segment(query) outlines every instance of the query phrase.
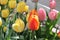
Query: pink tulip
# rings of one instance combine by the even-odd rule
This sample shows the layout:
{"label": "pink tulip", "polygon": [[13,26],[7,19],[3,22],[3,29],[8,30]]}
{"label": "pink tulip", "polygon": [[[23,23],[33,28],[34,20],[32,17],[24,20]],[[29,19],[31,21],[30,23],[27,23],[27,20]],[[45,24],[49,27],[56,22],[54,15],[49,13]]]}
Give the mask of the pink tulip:
{"label": "pink tulip", "polygon": [[46,13],[44,9],[42,8],[41,7],[38,11],[38,16],[40,21],[44,21],[46,18]]}
{"label": "pink tulip", "polygon": [[57,1],[55,0],[49,0],[49,2],[53,1]]}
{"label": "pink tulip", "polygon": [[56,7],[56,1],[51,1],[49,5],[50,8],[53,9]]}
{"label": "pink tulip", "polygon": [[57,11],[53,9],[53,10],[50,11],[48,15],[49,19],[51,20],[55,20],[57,17]]}

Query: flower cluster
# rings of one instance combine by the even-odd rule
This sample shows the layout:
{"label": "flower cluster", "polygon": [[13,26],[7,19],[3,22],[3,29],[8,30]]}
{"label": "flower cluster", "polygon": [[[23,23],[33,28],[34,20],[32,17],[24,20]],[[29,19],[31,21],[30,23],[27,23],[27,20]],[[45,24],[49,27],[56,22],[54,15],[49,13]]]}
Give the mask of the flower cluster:
{"label": "flower cluster", "polygon": [[[35,8],[30,10],[29,8],[31,6],[25,2],[30,1],[28,0],[23,0],[25,1],[21,0],[0,0],[0,36],[1,40],[16,40],[14,39],[19,40],[31,40],[29,39],[33,40],[37,39],[36,40],[40,39],[41,40],[42,39],[47,40],[45,39],[49,40],[53,40],[51,39],[55,40],[56,38],[60,38],[60,30],[58,33],[57,30],[55,28],[59,29],[58,28],[54,26],[56,25],[58,20],[59,20],[60,15],[59,11],[58,13],[56,9],[55,11],[56,5],[56,1],[54,0],[49,0],[49,4],[50,10],[49,11],[45,11],[47,10],[41,7],[42,8],[38,8],[37,5],[39,0],[31,0],[34,2],[35,6]],[[14,38],[17,36],[18,36],[18,38]]]}

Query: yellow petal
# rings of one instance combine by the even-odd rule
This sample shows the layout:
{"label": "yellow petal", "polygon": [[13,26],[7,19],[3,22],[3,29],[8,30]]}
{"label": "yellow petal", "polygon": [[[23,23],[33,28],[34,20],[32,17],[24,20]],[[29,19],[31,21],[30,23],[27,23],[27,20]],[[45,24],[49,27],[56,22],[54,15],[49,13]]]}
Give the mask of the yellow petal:
{"label": "yellow petal", "polygon": [[16,1],[9,1],[8,5],[10,9],[11,8],[15,8],[16,6]]}
{"label": "yellow petal", "polygon": [[2,20],[0,16],[0,26],[2,26]]}
{"label": "yellow petal", "polygon": [[6,5],[8,1],[9,0],[1,0],[1,5]]}
{"label": "yellow petal", "polygon": [[2,16],[3,18],[7,18],[9,15],[9,10],[8,9],[4,9],[3,11],[2,9]]}

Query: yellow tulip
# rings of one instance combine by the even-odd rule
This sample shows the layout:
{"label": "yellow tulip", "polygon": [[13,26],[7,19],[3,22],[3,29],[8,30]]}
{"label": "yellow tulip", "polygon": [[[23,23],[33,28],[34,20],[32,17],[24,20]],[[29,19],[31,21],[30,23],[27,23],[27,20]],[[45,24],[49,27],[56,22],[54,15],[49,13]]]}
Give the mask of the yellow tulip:
{"label": "yellow tulip", "polygon": [[3,32],[6,32],[7,31],[7,27],[5,25],[3,28]]}
{"label": "yellow tulip", "polygon": [[1,10],[1,5],[0,7],[0,12]]}
{"label": "yellow tulip", "polygon": [[29,12],[26,17],[26,21],[28,22],[29,14]]}
{"label": "yellow tulip", "polygon": [[26,5],[25,2],[22,1],[18,3],[17,8],[17,12],[21,13],[24,12],[24,9]]}
{"label": "yellow tulip", "polygon": [[16,6],[16,1],[9,1],[8,5],[10,9],[11,8],[15,8]]}
{"label": "yellow tulip", "polygon": [[30,7],[26,5],[24,9],[25,12],[27,12],[29,8]]}
{"label": "yellow tulip", "polygon": [[1,0],[0,0],[0,4],[1,4]]}
{"label": "yellow tulip", "polygon": [[4,9],[3,11],[2,9],[2,16],[3,18],[7,18],[9,15],[9,10],[8,9]]}
{"label": "yellow tulip", "polygon": [[1,5],[6,5],[8,1],[9,0],[1,0]]}
{"label": "yellow tulip", "polygon": [[17,18],[15,22],[12,26],[12,29],[17,32],[22,32],[24,29],[25,24],[24,23],[19,17],[18,20]]}
{"label": "yellow tulip", "polygon": [[2,26],[2,20],[0,16],[0,26]]}

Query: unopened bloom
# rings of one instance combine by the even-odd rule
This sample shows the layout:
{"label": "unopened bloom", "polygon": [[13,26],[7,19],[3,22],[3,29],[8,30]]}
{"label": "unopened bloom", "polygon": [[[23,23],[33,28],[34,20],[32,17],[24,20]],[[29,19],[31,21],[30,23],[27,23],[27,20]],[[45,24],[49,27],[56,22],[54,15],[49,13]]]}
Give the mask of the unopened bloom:
{"label": "unopened bloom", "polygon": [[38,16],[40,21],[44,21],[46,18],[46,13],[44,9],[42,8],[41,7],[38,11]]}
{"label": "unopened bloom", "polygon": [[16,1],[9,1],[8,5],[10,9],[11,8],[15,8],[16,6]]}
{"label": "unopened bloom", "polygon": [[28,23],[28,28],[33,31],[36,30],[40,29],[39,28],[39,23],[38,16],[36,15],[32,15],[30,21]]}
{"label": "unopened bloom", "polygon": [[48,16],[50,20],[54,20],[57,19],[57,11],[53,9],[53,10],[50,11],[48,15]]}
{"label": "unopened bloom", "polygon": [[3,28],[3,32],[6,32],[7,31],[7,27],[5,25]]}
{"label": "unopened bloom", "polygon": [[24,7],[25,9],[26,3],[22,1],[18,3],[17,8],[17,12],[21,13],[24,12]]}
{"label": "unopened bloom", "polygon": [[49,2],[54,1],[56,0],[49,0]]}
{"label": "unopened bloom", "polygon": [[9,0],[1,0],[1,5],[6,5],[8,1]]}
{"label": "unopened bloom", "polygon": [[34,9],[30,11],[29,15],[28,20],[30,20],[32,15],[37,15],[38,17],[38,13],[37,10]]}
{"label": "unopened bloom", "polygon": [[3,9],[2,12],[2,16],[3,18],[7,18],[9,15],[9,10],[7,9]]}
{"label": "unopened bloom", "polygon": [[0,16],[0,26],[2,26],[2,20]]}
{"label": "unopened bloom", "polygon": [[18,20],[17,18],[15,22],[12,26],[13,30],[17,32],[22,32],[24,29],[25,24],[24,23],[19,17]]}
{"label": "unopened bloom", "polygon": [[51,1],[49,5],[50,8],[53,9],[56,7],[56,1]]}

